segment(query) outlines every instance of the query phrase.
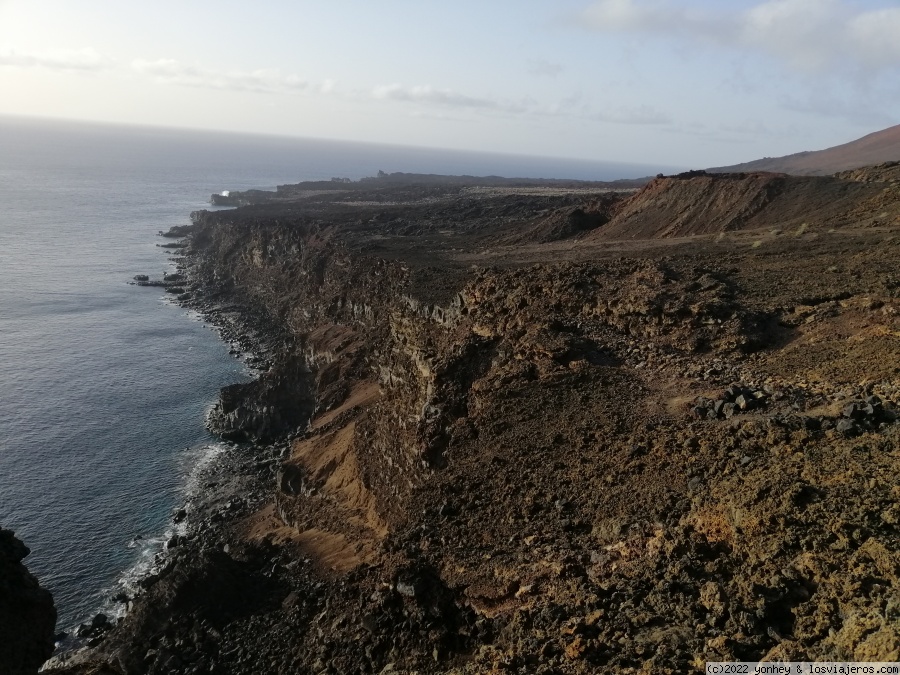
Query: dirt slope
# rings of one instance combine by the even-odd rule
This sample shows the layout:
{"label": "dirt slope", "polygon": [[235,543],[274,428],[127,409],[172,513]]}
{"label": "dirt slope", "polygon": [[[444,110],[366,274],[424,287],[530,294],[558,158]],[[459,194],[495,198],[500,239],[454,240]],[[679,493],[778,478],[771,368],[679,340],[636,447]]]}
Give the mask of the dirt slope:
{"label": "dirt slope", "polygon": [[847,226],[867,227],[880,224],[900,222],[900,192],[891,167],[883,167],[850,173],[845,177],[803,177],[769,173],[731,174],[712,174],[705,172],[690,172],[671,177],[657,178],[637,193],[619,204],[611,221],[593,231],[588,237],[604,239],[641,239],[679,237],[764,228],[798,228],[805,224],[831,228]]}
{"label": "dirt slope", "polygon": [[798,153],[782,157],[761,159],[736,165],[709,169],[710,172],[745,172],[756,171],[779,172],[797,175],[828,175],[841,171],[887,162],[900,160],[900,124],[865,136],[854,141],[823,150]]}

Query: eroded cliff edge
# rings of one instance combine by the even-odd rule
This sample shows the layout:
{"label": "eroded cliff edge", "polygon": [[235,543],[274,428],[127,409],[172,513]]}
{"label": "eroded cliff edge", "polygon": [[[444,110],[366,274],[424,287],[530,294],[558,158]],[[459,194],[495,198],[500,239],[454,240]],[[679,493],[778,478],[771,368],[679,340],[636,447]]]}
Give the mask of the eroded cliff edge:
{"label": "eroded cliff edge", "polygon": [[124,672],[437,672],[687,672],[712,659],[897,660],[900,656],[900,586],[897,404],[900,399],[900,345],[896,173],[889,167],[867,174],[876,178],[803,179],[788,189],[777,175],[661,177],[636,194],[552,187],[396,186],[301,196],[292,201],[196,215],[186,239],[187,302],[256,332],[273,366],[255,384],[227,389],[210,422],[229,437],[278,448],[264,498],[203,521],[93,656]]}

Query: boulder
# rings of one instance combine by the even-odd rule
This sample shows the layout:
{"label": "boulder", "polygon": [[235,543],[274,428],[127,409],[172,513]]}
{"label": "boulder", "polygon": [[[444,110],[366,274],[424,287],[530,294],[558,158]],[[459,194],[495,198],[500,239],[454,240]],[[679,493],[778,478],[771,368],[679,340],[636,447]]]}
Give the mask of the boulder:
{"label": "boulder", "polygon": [[863,411],[862,411],[857,402],[853,402],[848,404],[842,409],[842,413],[843,417],[848,419],[855,420],[861,419],[864,415]]}
{"label": "boulder", "polygon": [[836,426],[837,431],[846,435],[850,435],[854,433],[856,429],[856,426],[853,420],[846,418],[839,420]]}
{"label": "boulder", "polygon": [[414,580],[406,579],[402,579],[397,581],[395,588],[400,595],[411,598],[415,598],[419,592],[417,585]]}

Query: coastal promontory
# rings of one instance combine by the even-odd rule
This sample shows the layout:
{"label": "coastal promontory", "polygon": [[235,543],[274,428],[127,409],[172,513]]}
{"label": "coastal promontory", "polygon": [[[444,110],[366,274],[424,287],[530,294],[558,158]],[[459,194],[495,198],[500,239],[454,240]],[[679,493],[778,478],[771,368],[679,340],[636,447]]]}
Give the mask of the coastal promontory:
{"label": "coastal promontory", "polygon": [[74,660],[120,673],[701,673],[707,660],[900,661],[900,424],[900,174],[895,164],[824,177],[693,172],[628,185],[399,176],[279,188],[277,193],[228,193],[240,209],[195,212],[192,226],[178,230],[183,298],[261,365],[255,382],[224,389],[210,416],[210,428],[233,442],[200,498],[178,515],[187,525],[120,621],[98,645]]}

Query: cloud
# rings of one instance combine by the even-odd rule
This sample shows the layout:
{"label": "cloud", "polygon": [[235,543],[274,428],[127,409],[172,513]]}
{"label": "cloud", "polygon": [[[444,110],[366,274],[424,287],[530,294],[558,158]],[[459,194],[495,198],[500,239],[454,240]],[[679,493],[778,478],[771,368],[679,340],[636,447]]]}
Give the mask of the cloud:
{"label": "cloud", "polygon": [[693,36],[701,35],[711,37],[717,34],[724,24],[735,23],[727,14],[692,8],[681,3],[673,3],[666,0],[598,0],[581,12],[580,22],[590,28],[601,31],[622,32],[657,32],[676,36],[680,35]]}
{"label": "cloud", "polygon": [[293,74],[283,75],[280,71],[272,69],[261,69],[250,71],[234,71],[222,72],[184,64],[172,59],[160,59],[156,60],[134,60],[131,67],[138,73],[149,76],[159,83],[190,87],[263,93],[332,92],[335,86],[334,81],[326,80],[319,85]]}
{"label": "cloud", "polygon": [[[374,87],[371,93],[375,99],[421,104],[436,108],[507,114],[522,117],[556,117],[619,124],[653,125],[668,124],[671,120],[668,115],[650,106],[643,105],[630,108],[613,108],[596,111],[588,103],[583,102],[580,94],[565,99],[554,105],[542,105],[529,96],[518,101],[512,101],[472,96],[449,90],[436,89],[427,85],[405,87],[399,84]],[[416,111],[415,115],[422,115],[421,111]]]}
{"label": "cloud", "polygon": [[[897,124],[895,110],[885,111],[881,95],[864,94],[842,95],[838,92],[817,89],[803,94],[796,92],[784,96],[781,103],[785,109],[805,114],[810,114],[827,118],[840,119],[855,125],[877,128],[881,128]],[[895,101],[900,100],[900,89],[896,89],[883,98]]]}
{"label": "cloud", "polygon": [[565,68],[560,64],[541,59],[533,59],[528,61],[528,65],[527,70],[529,74],[539,77],[543,77],[556,78]]}
{"label": "cloud", "polygon": [[858,46],[858,58],[869,66],[880,67],[896,66],[900,61],[900,8],[892,8],[859,14],[853,18],[848,27],[848,31],[851,42]]}
{"label": "cloud", "polygon": [[836,0],[769,0],[753,7],[742,15],[736,40],[745,46],[762,50],[789,63],[800,70],[821,70],[838,58],[853,57],[852,51],[838,46],[847,42],[846,27],[849,12]]}
{"label": "cloud", "polygon": [[577,16],[581,25],[598,32],[624,32],[654,34],[667,38],[694,43],[699,40],[709,44],[762,52],[803,71],[822,71],[835,66],[848,65],[882,69],[900,67],[900,8],[866,10],[846,0],[762,0],[745,10],[725,9],[725,2],[712,10],[690,3],[671,0],[596,0]]}
{"label": "cloud", "polygon": [[747,135],[755,137],[772,137],[778,135],[777,132],[765,124],[757,120],[745,120],[737,122],[719,124],[719,130],[726,133],[742,135]]}
{"label": "cloud", "polygon": [[56,50],[38,53],[24,53],[11,50],[5,53],[0,53],[0,65],[24,68],[42,68],[54,70],[91,72],[98,71],[113,67],[116,64],[114,60],[99,53],[90,47],[74,50]]}
{"label": "cloud", "polygon": [[521,111],[521,107],[502,103],[496,100],[471,96],[444,89],[436,89],[428,85],[405,87],[399,84],[378,86],[373,89],[372,94],[377,99],[386,99],[400,101],[425,103],[444,107],[477,109],[484,110],[506,110]]}
{"label": "cloud", "polygon": [[642,125],[660,125],[672,123],[671,117],[658,109],[645,105],[633,108],[626,108],[612,109],[596,112],[587,112],[584,117],[591,120],[619,124]]}

